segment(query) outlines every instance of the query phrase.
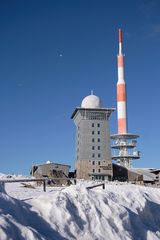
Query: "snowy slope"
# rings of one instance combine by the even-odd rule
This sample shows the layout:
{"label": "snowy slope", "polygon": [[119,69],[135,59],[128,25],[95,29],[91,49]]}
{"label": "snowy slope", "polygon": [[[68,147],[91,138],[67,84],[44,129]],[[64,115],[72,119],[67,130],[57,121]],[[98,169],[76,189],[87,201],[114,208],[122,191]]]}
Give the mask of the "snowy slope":
{"label": "snowy slope", "polygon": [[[142,187],[128,184],[119,185],[113,184],[106,184],[106,190],[100,188],[89,190],[85,189],[87,185],[91,185],[91,183],[81,182],[76,185],[65,188],[48,188],[46,193],[42,193],[42,188],[30,189],[23,189],[20,184],[10,184],[6,185],[7,195],[1,187],[0,198],[0,240],[5,240],[12,239],[17,240],[26,239],[30,240],[34,239],[57,240],[61,239],[96,240],[125,240],[129,239],[142,240],[160,240],[160,189]],[[16,199],[8,195],[9,194],[18,198]]]}

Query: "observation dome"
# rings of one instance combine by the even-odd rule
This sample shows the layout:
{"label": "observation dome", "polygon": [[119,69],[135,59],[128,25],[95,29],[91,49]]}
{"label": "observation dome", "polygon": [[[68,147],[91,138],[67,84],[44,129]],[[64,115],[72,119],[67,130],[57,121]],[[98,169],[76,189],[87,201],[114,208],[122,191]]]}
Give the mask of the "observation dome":
{"label": "observation dome", "polygon": [[92,109],[97,108],[102,108],[102,104],[101,100],[98,96],[94,95],[90,95],[88,96],[87,96],[83,99],[81,104],[81,108],[94,108]]}

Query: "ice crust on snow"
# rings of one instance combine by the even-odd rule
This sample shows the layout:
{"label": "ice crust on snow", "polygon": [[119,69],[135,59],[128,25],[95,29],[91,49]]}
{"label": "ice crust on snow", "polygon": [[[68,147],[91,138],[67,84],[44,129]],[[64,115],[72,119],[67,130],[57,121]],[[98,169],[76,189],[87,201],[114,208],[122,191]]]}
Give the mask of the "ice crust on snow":
{"label": "ice crust on snow", "polygon": [[160,189],[138,186],[127,184],[117,185],[113,183],[107,184],[105,191],[99,187],[88,191],[86,187],[96,183],[84,182],[80,182],[76,185],[68,187],[58,188],[48,188],[45,194],[39,186],[35,189],[23,189],[19,183],[10,184],[6,184],[6,192],[0,191],[0,240],[6,240],[10,239],[19,240],[17,239],[39,240],[43,239],[48,240],[75,239],[82,240],[127,240],[131,239],[140,240],[160,240]]}

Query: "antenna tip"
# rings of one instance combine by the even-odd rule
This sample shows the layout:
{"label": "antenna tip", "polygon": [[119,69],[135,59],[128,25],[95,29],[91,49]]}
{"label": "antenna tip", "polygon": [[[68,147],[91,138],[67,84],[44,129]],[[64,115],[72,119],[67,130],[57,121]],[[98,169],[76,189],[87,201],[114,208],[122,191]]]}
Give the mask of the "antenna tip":
{"label": "antenna tip", "polygon": [[122,30],[123,29],[119,28],[119,42],[122,43]]}

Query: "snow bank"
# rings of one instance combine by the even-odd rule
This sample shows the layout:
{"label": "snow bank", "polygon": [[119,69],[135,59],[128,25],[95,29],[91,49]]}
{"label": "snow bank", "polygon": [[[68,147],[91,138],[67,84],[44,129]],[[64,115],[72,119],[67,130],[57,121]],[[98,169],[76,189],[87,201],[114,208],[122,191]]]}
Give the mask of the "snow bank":
{"label": "snow bank", "polygon": [[46,196],[44,195],[32,200],[32,205],[36,208],[43,218],[44,218],[51,224],[52,228],[61,233],[66,239],[85,239],[89,240],[96,239],[112,240],[125,239],[133,239],[138,240],[154,239],[160,240],[160,234],[160,190],[148,188],[124,185],[120,186],[108,185],[106,190],[99,189],[87,190],[85,186],[82,184],[78,186],[72,186],[54,194]]}
{"label": "snow bank", "polygon": [[6,177],[8,175],[1,173],[0,174],[0,179],[2,179]]}
{"label": "snow bank", "polygon": [[17,174],[6,174],[0,173],[0,179],[16,179],[27,178],[29,178],[20,174],[16,175]]}
{"label": "snow bank", "polygon": [[65,239],[92,240],[127,240],[131,239],[140,240],[160,240],[160,189],[148,188],[126,184],[122,185],[106,184],[106,189],[104,190],[100,188],[89,190],[85,187],[91,183],[84,183],[82,182],[77,185],[64,188],[48,188],[48,193],[40,193],[34,197],[33,190],[29,200],[24,201],[13,198],[4,193],[0,193],[0,240],[15,239],[13,240],[21,239],[30,240],[34,239],[57,240]]}
{"label": "snow bank", "polygon": [[32,206],[22,201],[12,198],[6,194],[1,192],[0,193],[0,240],[42,240],[47,239],[45,240],[63,239],[58,237],[61,236],[51,228],[50,224],[46,221],[34,211],[32,211],[31,207]]}

